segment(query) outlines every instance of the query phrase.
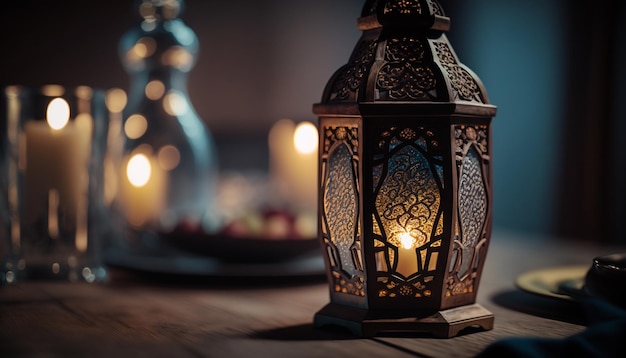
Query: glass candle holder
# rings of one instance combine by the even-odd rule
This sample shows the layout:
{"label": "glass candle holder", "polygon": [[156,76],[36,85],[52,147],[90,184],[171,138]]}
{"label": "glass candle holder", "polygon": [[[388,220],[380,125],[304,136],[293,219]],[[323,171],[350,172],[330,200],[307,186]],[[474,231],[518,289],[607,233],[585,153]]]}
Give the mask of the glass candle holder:
{"label": "glass candle holder", "polygon": [[194,66],[199,45],[196,35],[179,17],[184,3],[180,0],[171,1],[135,0],[141,19],[121,37],[119,47],[120,59],[130,78],[130,87],[128,93],[128,104],[123,111],[123,151],[117,159],[119,171],[119,180],[115,206],[124,219],[125,232],[119,236],[125,239],[118,244],[125,250],[145,254],[162,248],[161,236],[183,226],[191,226],[196,230],[212,231],[216,226],[213,215],[218,164],[214,143],[209,129],[194,109],[187,91],[188,74]]}
{"label": "glass candle holder", "polygon": [[101,255],[107,211],[104,201],[103,159],[106,151],[109,116],[105,100],[105,91],[83,86],[68,89],[58,85],[49,85],[36,88],[9,86],[2,90],[2,176],[3,210],[7,212],[3,217],[2,273],[0,277],[5,284],[26,279],[58,278],[73,281],[97,282],[107,278]]}

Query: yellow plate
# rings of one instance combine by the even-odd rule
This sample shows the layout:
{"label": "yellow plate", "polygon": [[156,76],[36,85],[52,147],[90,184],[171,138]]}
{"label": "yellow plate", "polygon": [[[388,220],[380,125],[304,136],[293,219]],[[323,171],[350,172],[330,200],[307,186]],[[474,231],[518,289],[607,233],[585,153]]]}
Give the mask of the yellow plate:
{"label": "yellow plate", "polygon": [[517,287],[527,292],[543,296],[567,300],[573,300],[576,294],[580,295],[584,295],[582,288],[584,283],[584,279],[589,267],[588,265],[578,265],[576,266],[566,266],[540,269],[527,272],[518,276],[515,281]]}

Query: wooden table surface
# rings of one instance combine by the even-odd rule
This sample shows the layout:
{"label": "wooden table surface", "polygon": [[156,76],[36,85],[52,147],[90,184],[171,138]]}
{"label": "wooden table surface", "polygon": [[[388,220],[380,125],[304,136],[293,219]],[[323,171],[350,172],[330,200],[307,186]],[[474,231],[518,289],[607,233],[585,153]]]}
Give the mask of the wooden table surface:
{"label": "wooden table surface", "polygon": [[110,279],[106,283],[94,284],[53,281],[25,281],[0,288],[0,357],[323,357],[416,357],[472,357],[497,339],[514,336],[535,337],[563,337],[585,330],[585,320],[577,303],[528,293],[517,288],[514,283],[516,276],[530,270],[561,266],[590,264],[592,256],[616,252],[619,248],[523,236],[505,232],[495,232],[491,243],[477,301],[495,315],[494,330],[466,333],[450,339],[442,339],[423,334],[388,335],[371,338],[358,338],[338,330],[313,328],[312,323],[313,315],[329,301],[328,289],[322,275],[292,280],[267,278],[250,282],[218,277],[186,278],[157,275],[144,275],[112,268]]}

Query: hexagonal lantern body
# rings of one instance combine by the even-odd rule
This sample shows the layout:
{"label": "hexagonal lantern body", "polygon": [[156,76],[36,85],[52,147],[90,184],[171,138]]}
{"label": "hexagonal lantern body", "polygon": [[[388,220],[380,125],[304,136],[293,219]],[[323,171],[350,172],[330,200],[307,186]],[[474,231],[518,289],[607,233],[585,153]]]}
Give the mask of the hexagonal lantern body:
{"label": "hexagonal lantern body", "polygon": [[449,338],[468,326],[493,327],[493,314],[474,302],[490,238],[492,211],[491,160],[491,120],[497,108],[489,103],[486,92],[479,78],[458,59],[446,37],[449,21],[436,0],[367,0],[357,26],[363,32],[347,64],[340,68],[328,82],[321,101],[312,107],[319,119],[320,149],[319,233],[327,270],[331,302],[315,315],[314,326],[341,325],[358,335],[375,335],[384,331],[422,331]]}

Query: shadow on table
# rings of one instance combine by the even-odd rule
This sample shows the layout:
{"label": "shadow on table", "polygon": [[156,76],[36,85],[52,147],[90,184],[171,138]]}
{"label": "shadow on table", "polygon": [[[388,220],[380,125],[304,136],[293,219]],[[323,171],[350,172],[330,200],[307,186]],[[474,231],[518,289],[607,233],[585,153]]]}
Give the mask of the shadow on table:
{"label": "shadow on table", "polygon": [[527,314],[574,324],[583,325],[587,325],[587,320],[582,310],[581,304],[576,301],[562,300],[554,298],[543,297],[518,290],[510,290],[497,293],[490,297],[491,301],[500,306],[509,309]]}
{"label": "shadow on table", "polygon": [[[305,324],[293,326],[283,327],[269,330],[254,332],[250,338],[285,341],[306,341],[329,340],[345,340],[370,339],[390,337],[397,338],[424,338],[441,339],[428,332],[416,331],[396,331],[380,332],[372,337],[361,337],[353,335],[350,331],[342,327],[330,325],[319,328],[317,328],[311,324]],[[461,331],[456,337],[484,331],[482,328],[472,326]]]}
{"label": "shadow on table", "polygon": [[344,340],[361,339],[353,335],[348,331],[338,327],[334,327],[322,329],[314,327],[313,324],[303,324],[299,325],[278,328],[274,329],[255,332],[251,334],[251,338],[272,340],[289,341],[306,341],[329,340]]}
{"label": "shadow on table", "polygon": [[235,289],[239,288],[252,289],[256,288],[261,289],[326,284],[326,276],[322,275],[307,275],[294,277],[290,276],[259,276],[255,277],[241,276],[215,276],[156,273],[128,270],[116,268],[112,268],[110,272],[110,278],[107,284],[118,287],[133,286],[140,284],[147,286],[153,286],[177,288],[193,288],[204,289],[208,288],[215,289]]}

